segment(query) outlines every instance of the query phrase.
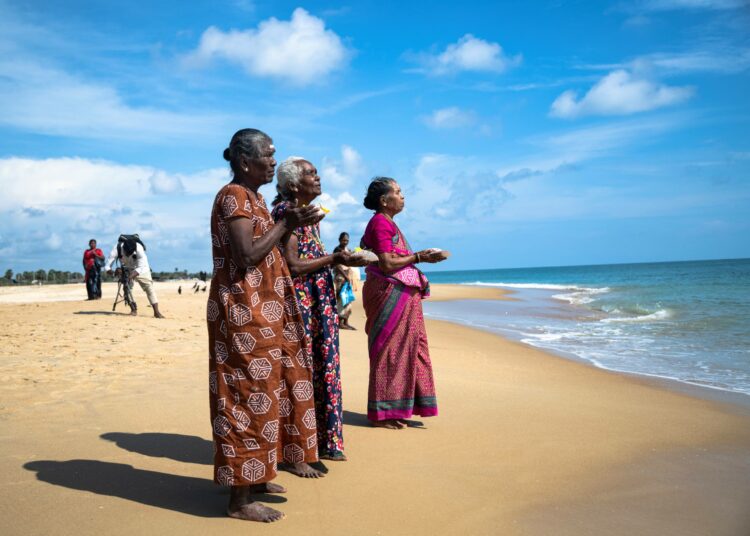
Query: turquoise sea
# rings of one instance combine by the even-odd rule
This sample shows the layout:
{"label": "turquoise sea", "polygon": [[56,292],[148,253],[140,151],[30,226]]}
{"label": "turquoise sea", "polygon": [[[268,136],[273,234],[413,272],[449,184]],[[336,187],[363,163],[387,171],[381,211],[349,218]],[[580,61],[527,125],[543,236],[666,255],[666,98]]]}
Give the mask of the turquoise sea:
{"label": "turquoise sea", "polygon": [[496,286],[513,290],[515,301],[483,301],[423,302],[426,316],[460,323],[496,332],[507,337],[563,355],[577,358],[606,369],[660,377],[750,396],[750,259],[726,260],[460,271],[428,272],[430,282]]}

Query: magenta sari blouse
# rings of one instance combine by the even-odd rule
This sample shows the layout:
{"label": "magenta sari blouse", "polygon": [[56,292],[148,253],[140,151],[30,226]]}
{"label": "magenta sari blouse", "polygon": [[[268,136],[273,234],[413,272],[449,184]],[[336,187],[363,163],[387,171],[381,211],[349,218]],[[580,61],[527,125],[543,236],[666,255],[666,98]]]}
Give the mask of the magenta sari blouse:
{"label": "magenta sari blouse", "polygon": [[[397,225],[383,214],[376,213],[369,222],[361,241],[361,247],[372,251],[377,254],[386,253],[393,253],[399,255],[409,255],[413,253],[408,243]],[[371,264],[366,269],[366,274],[378,277],[395,279],[405,285],[418,288],[422,294],[423,298],[429,296],[429,283],[423,273],[412,264],[403,267],[389,274],[383,273],[377,264]]]}

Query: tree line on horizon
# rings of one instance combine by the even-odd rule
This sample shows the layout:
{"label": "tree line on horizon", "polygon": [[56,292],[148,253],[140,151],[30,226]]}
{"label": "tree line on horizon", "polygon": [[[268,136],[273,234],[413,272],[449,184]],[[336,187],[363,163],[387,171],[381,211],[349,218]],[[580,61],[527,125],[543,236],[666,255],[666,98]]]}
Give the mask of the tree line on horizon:
{"label": "tree line on horizon", "polygon": [[[13,269],[7,269],[0,281],[0,286],[42,284],[75,284],[84,282],[84,274],[77,271],[66,271],[51,269],[47,270],[41,269],[34,271],[26,271],[14,273]],[[209,277],[209,273],[205,271],[190,272],[176,268],[172,272],[158,271],[152,271],[152,277],[154,281],[163,281],[173,279],[198,279],[205,282]],[[113,277],[106,274],[106,272],[102,271],[102,281],[107,282],[112,282],[117,280]]]}

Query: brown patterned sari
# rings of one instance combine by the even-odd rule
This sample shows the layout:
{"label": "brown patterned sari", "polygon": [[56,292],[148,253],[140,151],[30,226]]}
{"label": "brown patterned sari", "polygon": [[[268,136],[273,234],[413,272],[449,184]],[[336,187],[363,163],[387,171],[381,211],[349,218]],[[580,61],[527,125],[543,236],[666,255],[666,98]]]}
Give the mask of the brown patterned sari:
{"label": "brown patterned sari", "polygon": [[210,406],[214,445],[214,478],[218,484],[239,486],[268,482],[276,476],[277,461],[296,463],[317,461],[316,423],[311,378],[311,360],[305,345],[305,330],[288,268],[278,249],[274,247],[257,266],[241,269],[233,262],[227,222],[234,218],[249,218],[253,221],[255,239],[261,237],[275,225],[262,196],[238,184],[228,184],[219,191],[214,202],[211,217],[212,248],[214,268],[207,308],[209,343],[209,372]]}

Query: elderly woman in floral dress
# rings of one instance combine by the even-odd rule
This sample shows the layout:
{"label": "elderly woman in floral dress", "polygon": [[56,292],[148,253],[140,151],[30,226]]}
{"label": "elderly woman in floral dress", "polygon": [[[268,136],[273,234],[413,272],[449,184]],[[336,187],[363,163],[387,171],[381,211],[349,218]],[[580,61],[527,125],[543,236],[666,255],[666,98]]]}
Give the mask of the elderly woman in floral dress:
{"label": "elderly woman in floral dress", "polygon": [[[283,246],[285,258],[292,273],[308,336],[308,348],[312,355],[313,365],[313,381],[317,423],[319,456],[323,459],[338,461],[346,461],[344,452],[339,348],[339,321],[336,308],[336,300],[331,266],[338,263],[355,266],[363,263],[355,261],[349,252],[338,252],[331,255],[327,254],[320,238],[319,223],[309,225],[301,225],[288,235]],[[315,167],[308,161],[299,157],[291,157],[279,166],[277,173],[277,195],[272,213],[277,222],[282,220],[289,211],[297,206],[310,206],[313,200],[321,194],[320,178]]]}

